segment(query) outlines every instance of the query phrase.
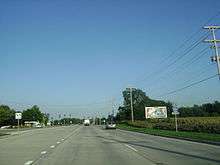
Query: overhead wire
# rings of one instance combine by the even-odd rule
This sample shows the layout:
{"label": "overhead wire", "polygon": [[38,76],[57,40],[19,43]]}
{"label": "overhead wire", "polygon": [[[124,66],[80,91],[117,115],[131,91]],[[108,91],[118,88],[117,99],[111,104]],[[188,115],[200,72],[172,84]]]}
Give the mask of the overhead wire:
{"label": "overhead wire", "polygon": [[[190,35],[187,39],[183,41],[183,43],[179,46],[175,50],[171,52],[169,56],[164,58],[161,62],[160,64],[161,64],[176,54],[176,52],[180,50],[182,48],[190,41],[198,34],[202,31],[202,28],[199,28],[199,29]],[[216,17],[220,15],[220,11],[219,11],[214,15],[212,16],[200,26],[203,26],[201,27],[205,26],[215,19]],[[158,71],[154,72],[153,72],[149,74],[148,74],[147,78],[142,79],[138,80],[135,80],[134,83],[141,82],[145,80],[153,75],[156,75],[160,72]]]}
{"label": "overhead wire", "polygon": [[199,46],[200,43],[210,35],[208,32],[206,33],[204,33],[206,34],[202,36],[197,40],[190,45],[189,48],[185,49],[183,54],[180,54],[176,59],[172,61],[167,65],[160,68],[154,72],[153,72],[147,76],[142,79],[143,80],[135,81],[136,83],[138,82],[145,81],[147,79],[151,79],[151,81],[153,77],[157,77],[159,75],[163,73],[168,69],[179,61],[186,56],[194,49]]}
{"label": "overhead wire", "polygon": [[176,68],[167,74],[162,77],[158,77],[155,81],[149,84],[148,87],[148,88],[150,87],[151,89],[153,84],[153,88],[156,87],[154,86],[160,82],[159,80],[167,80],[169,77],[169,79],[173,79],[176,75],[178,75],[185,70],[189,69],[188,67],[203,57],[208,51],[206,47],[205,49],[204,49],[198,53],[194,55],[191,59],[182,64],[181,66]]}
{"label": "overhead wire", "polygon": [[206,81],[214,78],[218,76],[218,74],[214,74],[214,75],[207,77],[201,80],[197,81],[185,86],[174,90],[163,94],[158,96],[158,97],[162,97],[170,95],[181,91],[196,85]]}

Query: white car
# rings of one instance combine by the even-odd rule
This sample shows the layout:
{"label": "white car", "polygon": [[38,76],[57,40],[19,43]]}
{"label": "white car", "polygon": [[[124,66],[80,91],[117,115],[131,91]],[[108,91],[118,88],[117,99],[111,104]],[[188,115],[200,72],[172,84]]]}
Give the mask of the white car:
{"label": "white car", "polygon": [[108,129],[116,129],[116,124],[109,124],[108,122],[108,125],[107,123],[105,128]]}
{"label": "white car", "polygon": [[39,124],[34,127],[38,128],[42,128],[42,125]]}
{"label": "white car", "polygon": [[2,126],[1,129],[4,129],[11,128],[10,124],[9,126]]}

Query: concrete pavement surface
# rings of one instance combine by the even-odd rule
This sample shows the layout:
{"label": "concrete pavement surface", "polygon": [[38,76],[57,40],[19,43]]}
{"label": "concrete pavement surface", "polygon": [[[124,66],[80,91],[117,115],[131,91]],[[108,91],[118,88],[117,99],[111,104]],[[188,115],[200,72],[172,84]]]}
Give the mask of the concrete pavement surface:
{"label": "concrete pavement surface", "polygon": [[154,165],[193,165],[197,164],[202,165],[214,165],[220,164],[220,146],[199,143],[182,140],[160,137],[138,133],[120,130],[105,130],[98,126],[84,126],[77,125],[71,126],[27,130],[16,135],[6,136],[0,139],[0,165],[28,165],[32,164],[41,165],[87,165],[85,164],[94,165],[104,164],[107,165]]}

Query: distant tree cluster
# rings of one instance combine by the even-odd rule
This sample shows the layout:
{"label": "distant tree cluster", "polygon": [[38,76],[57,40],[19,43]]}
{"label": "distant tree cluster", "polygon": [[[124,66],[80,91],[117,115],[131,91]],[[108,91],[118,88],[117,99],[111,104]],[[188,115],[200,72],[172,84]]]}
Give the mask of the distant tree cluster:
{"label": "distant tree cluster", "polygon": [[6,105],[0,105],[0,126],[9,125],[14,125],[15,121],[16,123],[15,118],[15,111],[8,106]]}
{"label": "distant tree cluster", "polygon": [[56,120],[52,121],[52,124],[55,125],[67,125],[74,124],[78,124],[82,123],[82,120],[78,118],[63,118],[59,120]]}
{"label": "distant tree cluster", "polygon": [[[135,120],[144,120],[145,118],[145,107],[150,106],[167,106],[167,110],[168,116],[171,116],[172,111],[173,107],[171,102],[167,102],[160,100],[156,100],[150,99],[147,95],[146,97],[146,93],[139,89],[132,89],[132,98],[133,102],[134,116]],[[131,98],[130,89],[128,88],[122,92],[124,100],[123,106],[120,106],[116,117],[117,120],[130,120],[131,118]]]}
{"label": "distant tree cluster", "polygon": [[[135,120],[145,120],[145,107],[150,106],[166,106],[167,108],[167,113],[168,117],[172,117],[173,106],[171,102],[167,102],[160,100],[156,100],[152,99],[147,96],[146,97],[146,93],[139,89],[132,89],[132,98],[133,102],[134,116]],[[220,102],[216,101],[213,103],[208,103],[200,105],[195,105],[192,107],[182,107],[178,109],[180,113],[179,117],[203,117],[220,116]],[[116,118],[117,121],[128,120],[132,119],[131,118],[131,98],[130,89],[128,88],[122,92],[124,100],[123,106],[119,106],[118,112]]]}
{"label": "distant tree cluster", "polygon": [[195,105],[191,107],[183,107],[179,108],[180,116],[181,117],[196,117],[194,116],[203,117],[220,116],[220,102],[216,101],[213,103],[208,103],[200,105]]}
{"label": "distant tree cluster", "polygon": [[[25,121],[38,121],[38,122],[46,124],[48,122],[49,118],[49,114],[42,113],[37,105],[35,105],[29,109],[25,110],[22,113],[22,117],[21,122],[23,125]],[[9,125],[16,125],[17,123],[17,121],[15,119],[15,115],[16,111],[10,108],[9,106],[5,105],[0,105],[0,126]]]}

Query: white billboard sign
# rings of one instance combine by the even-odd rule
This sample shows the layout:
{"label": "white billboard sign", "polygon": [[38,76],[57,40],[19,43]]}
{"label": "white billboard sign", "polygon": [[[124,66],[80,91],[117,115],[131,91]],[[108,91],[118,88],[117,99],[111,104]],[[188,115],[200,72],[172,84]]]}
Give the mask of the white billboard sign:
{"label": "white billboard sign", "polygon": [[148,118],[167,118],[167,110],[166,106],[160,106],[158,107],[145,107],[145,117]]}
{"label": "white billboard sign", "polygon": [[15,113],[15,119],[22,119],[22,113]]}

